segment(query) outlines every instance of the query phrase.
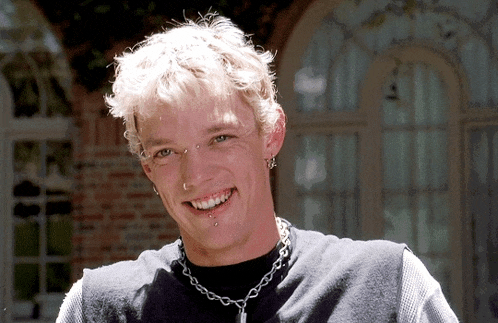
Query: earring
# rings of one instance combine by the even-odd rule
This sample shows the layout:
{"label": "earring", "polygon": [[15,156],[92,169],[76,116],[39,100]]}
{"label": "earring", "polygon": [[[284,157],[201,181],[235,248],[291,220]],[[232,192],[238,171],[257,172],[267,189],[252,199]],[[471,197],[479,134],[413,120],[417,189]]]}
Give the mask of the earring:
{"label": "earring", "polygon": [[159,194],[154,184],[152,185],[153,189],[153,191],[157,194],[155,195],[159,195]]}
{"label": "earring", "polygon": [[267,165],[267,166],[270,170],[276,167],[277,165],[276,161],[275,156],[273,156],[269,159],[266,159]]}

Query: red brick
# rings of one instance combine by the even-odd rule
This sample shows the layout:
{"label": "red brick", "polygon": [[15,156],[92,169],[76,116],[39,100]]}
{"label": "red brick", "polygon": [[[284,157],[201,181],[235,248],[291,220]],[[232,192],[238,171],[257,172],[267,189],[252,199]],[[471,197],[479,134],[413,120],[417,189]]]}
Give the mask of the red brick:
{"label": "red brick", "polygon": [[102,220],[104,219],[104,215],[101,213],[94,213],[92,214],[85,214],[77,215],[73,216],[73,219],[77,221],[97,221]]}
{"label": "red brick", "polygon": [[131,179],[135,177],[136,176],[134,172],[112,172],[114,173],[110,173],[108,176],[109,179]]}
{"label": "red brick", "polygon": [[122,195],[120,192],[104,191],[100,192],[95,192],[94,195],[94,199],[99,202],[107,202],[115,200],[120,199]]}
{"label": "red brick", "polygon": [[131,213],[115,213],[117,214],[112,214],[111,213],[110,218],[114,220],[115,219],[129,219],[127,220],[133,219],[135,218],[135,214]]}
{"label": "red brick", "polygon": [[141,215],[142,220],[143,219],[155,219],[164,218],[165,216],[165,214],[163,213],[145,213]]}
{"label": "red brick", "polygon": [[145,193],[129,193],[126,195],[128,199],[129,198],[133,199],[140,198],[138,199],[145,198],[150,198],[154,197],[155,194],[152,192],[147,192]]}

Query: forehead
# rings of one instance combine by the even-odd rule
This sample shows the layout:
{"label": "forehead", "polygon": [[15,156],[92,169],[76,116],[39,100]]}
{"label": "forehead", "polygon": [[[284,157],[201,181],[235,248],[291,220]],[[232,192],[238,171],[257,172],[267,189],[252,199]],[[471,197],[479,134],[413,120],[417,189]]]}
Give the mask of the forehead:
{"label": "forehead", "polygon": [[212,96],[197,97],[185,102],[182,106],[174,107],[164,104],[159,105],[156,112],[150,117],[138,119],[138,132],[142,139],[146,141],[165,137],[172,138],[182,136],[199,135],[203,132],[213,132],[217,129],[221,130],[226,128],[250,131],[257,130],[257,123],[255,118],[253,109],[243,100],[238,96],[229,96],[222,98]]}

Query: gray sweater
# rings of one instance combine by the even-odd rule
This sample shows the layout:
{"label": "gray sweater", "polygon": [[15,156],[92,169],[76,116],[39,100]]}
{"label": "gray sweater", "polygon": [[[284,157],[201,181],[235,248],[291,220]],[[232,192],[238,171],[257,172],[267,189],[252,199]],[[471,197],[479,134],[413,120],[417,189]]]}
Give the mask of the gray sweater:
{"label": "gray sweater", "polygon": [[[456,318],[439,291],[436,306],[426,306],[432,302],[421,302],[427,293],[414,293],[408,298],[402,296],[402,281],[416,277],[417,273],[407,278],[403,277],[406,270],[404,263],[405,246],[385,241],[354,241],[291,228],[291,252],[288,260],[269,285],[263,288],[257,298],[249,300],[247,308],[249,322],[410,322],[427,314],[441,322],[455,322]],[[122,262],[92,270],[85,270],[84,277],[80,283],[81,293],[76,315],[68,316],[61,311],[58,322],[233,322],[238,310],[234,305],[226,307],[219,302],[209,300],[195,289],[183,275],[177,260],[179,256],[177,241],[157,251],[146,251],[135,261]],[[242,298],[269,269],[279,251],[275,250],[266,256],[237,265],[213,268],[202,268],[189,264],[193,273],[205,287],[219,295]],[[410,308],[404,313],[400,313],[402,308]],[[63,308],[73,304],[64,303]],[[423,281],[416,283],[424,285]]]}

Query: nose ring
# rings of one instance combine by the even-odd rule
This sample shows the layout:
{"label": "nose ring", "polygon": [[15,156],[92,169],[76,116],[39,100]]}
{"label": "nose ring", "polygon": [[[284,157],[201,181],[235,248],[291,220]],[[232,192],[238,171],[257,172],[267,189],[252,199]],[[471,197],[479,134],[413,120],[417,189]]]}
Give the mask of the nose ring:
{"label": "nose ring", "polygon": [[187,184],[185,183],[183,183],[183,188],[185,191],[189,188],[187,188]]}

